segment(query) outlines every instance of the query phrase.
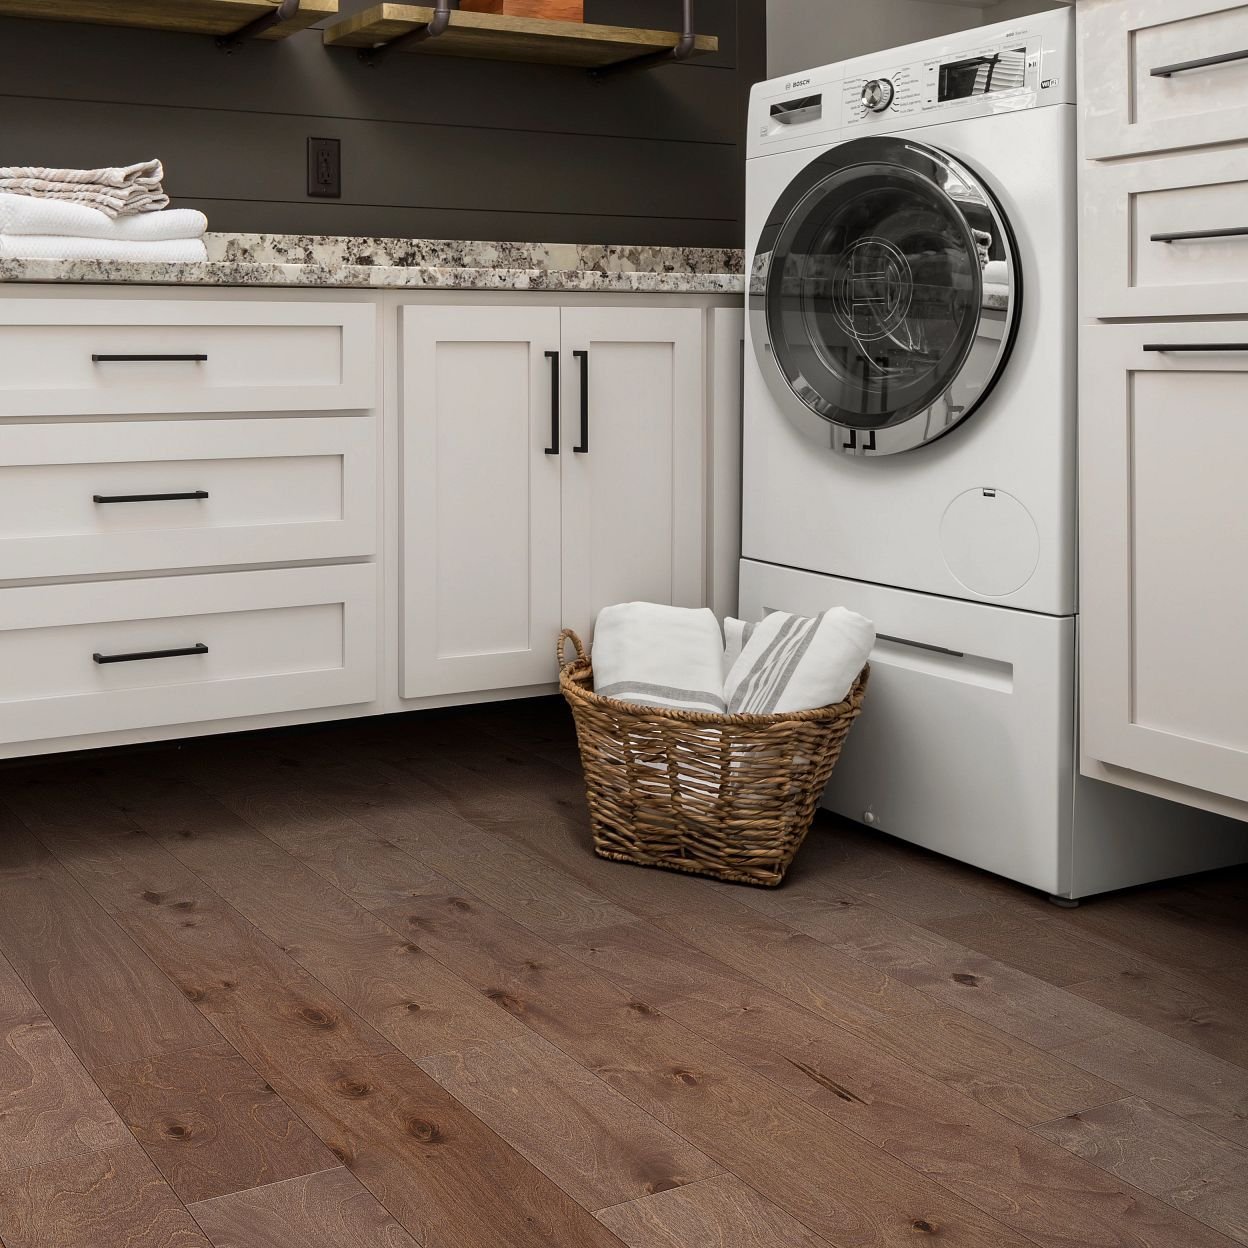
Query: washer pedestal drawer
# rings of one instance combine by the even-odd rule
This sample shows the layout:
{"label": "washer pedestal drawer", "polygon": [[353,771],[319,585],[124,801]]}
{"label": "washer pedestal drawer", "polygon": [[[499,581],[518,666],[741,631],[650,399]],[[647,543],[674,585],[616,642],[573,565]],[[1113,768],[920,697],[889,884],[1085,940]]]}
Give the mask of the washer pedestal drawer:
{"label": "washer pedestal drawer", "polygon": [[377,693],[376,568],[361,564],[14,588],[0,592],[0,744],[176,725],[372,701]]}

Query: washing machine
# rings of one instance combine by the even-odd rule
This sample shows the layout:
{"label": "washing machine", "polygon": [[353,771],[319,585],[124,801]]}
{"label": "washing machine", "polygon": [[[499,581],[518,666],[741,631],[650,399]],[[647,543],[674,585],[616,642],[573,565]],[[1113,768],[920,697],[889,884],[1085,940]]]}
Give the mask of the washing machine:
{"label": "washing machine", "polygon": [[842,604],[873,618],[879,632],[868,699],[824,798],[828,808],[894,835],[1066,899],[1239,860],[1243,833],[1182,807],[1079,777],[1076,762],[1076,130],[1072,14],[1063,9],[849,61],[756,86],[750,103],[747,172],[748,315],[745,374],[741,612],[748,619],[778,608],[812,614]]}

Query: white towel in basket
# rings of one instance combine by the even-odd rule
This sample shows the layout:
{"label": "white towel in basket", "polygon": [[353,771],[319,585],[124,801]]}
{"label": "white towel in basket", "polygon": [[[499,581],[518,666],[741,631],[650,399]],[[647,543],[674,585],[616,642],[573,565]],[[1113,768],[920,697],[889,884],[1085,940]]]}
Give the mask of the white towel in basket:
{"label": "white towel in basket", "polygon": [[723,639],[714,613],[708,609],[689,609],[635,601],[604,608],[597,617],[592,650],[595,692],[600,696],[638,704],[711,713],[723,713]]}
{"label": "white towel in basket", "polygon": [[749,631],[725,681],[724,694],[728,714],[777,714],[817,708],[842,702],[868,658],[875,641],[875,628],[869,620],[840,606],[813,618],[773,611]]}

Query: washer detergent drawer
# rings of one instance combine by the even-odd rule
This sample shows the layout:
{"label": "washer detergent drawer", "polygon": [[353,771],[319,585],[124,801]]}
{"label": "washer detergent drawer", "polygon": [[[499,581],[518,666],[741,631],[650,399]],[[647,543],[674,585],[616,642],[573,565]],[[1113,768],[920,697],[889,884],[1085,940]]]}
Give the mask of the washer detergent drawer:
{"label": "washer detergent drawer", "polygon": [[826,808],[918,845],[1050,893],[1062,892],[1070,869],[1074,766],[1074,620],[869,585],[745,560],[741,570],[741,614],[747,620],[777,609],[812,615],[841,604],[875,621],[878,637],[864,710],[849,737],[824,799]]}

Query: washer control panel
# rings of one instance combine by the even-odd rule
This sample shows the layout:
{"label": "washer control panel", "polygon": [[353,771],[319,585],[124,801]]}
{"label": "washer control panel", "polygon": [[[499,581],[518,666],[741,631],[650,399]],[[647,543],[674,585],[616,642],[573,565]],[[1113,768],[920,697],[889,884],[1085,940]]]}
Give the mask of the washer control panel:
{"label": "washer control panel", "polygon": [[[881,67],[881,72],[846,73],[843,90],[843,117],[846,128],[879,125],[885,115],[903,118],[930,113],[958,116],[980,115],[1017,107],[1019,97],[1056,87],[1059,81],[1044,68],[1043,37],[1020,27],[982,46],[966,46],[947,55],[900,66]],[[864,59],[864,71],[872,68]]]}

